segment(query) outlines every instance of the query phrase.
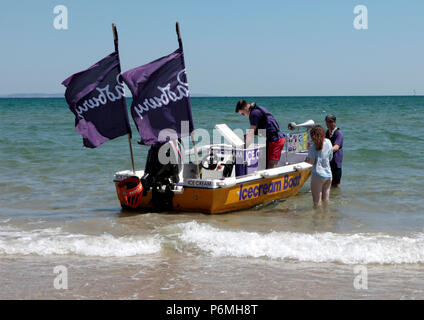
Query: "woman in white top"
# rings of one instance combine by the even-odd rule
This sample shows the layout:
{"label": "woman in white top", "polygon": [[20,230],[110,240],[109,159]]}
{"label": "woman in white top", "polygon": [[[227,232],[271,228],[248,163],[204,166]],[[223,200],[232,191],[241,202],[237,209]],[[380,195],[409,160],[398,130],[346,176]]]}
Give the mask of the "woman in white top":
{"label": "woman in white top", "polygon": [[325,138],[325,131],[323,127],[317,124],[310,129],[310,135],[312,142],[308,149],[308,153],[307,162],[313,165],[311,180],[311,189],[314,205],[316,207],[321,204],[321,201],[327,203],[329,199],[332,176],[330,162],[333,156],[331,140]]}

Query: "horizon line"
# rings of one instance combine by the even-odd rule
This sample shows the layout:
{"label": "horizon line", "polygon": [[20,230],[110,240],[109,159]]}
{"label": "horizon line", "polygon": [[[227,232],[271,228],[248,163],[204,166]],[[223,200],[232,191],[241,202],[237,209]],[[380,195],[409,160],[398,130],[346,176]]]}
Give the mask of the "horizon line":
{"label": "horizon line", "polygon": [[[346,94],[342,95],[227,95],[197,94],[193,94],[189,96],[192,98],[237,98],[244,97],[248,98],[255,97],[267,98],[276,97],[290,98],[313,97],[397,97],[417,97],[424,96],[424,94],[415,94],[417,95],[409,94],[383,94],[353,95]],[[16,93],[12,94],[0,94],[0,98],[12,98],[42,98],[65,98],[63,93],[58,93],[50,94],[40,93]],[[132,96],[124,96],[127,98],[132,98]]]}

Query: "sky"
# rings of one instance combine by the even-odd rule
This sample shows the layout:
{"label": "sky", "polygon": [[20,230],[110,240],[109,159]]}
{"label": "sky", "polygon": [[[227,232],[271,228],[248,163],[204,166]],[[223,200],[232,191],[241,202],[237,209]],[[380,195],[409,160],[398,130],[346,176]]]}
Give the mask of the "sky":
{"label": "sky", "polygon": [[[417,95],[424,94],[424,1],[420,0],[354,0],[241,1],[237,0],[215,1],[188,0],[172,1],[124,0],[120,1],[46,0],[7,0],[0,3],[0,94],[25,93],[64,93],[62,81],[72,74],[85,69],[113,51],[112,23],[117,24],[122,70],[124,71],[147,63],[174,51],[178,46],[174,23],[179,20],[184,48],[190,93],[223,96],[316,96],[339,95],[411,95],[415,89]],[[52,11],[56,5],[66,5],[68,13],[68,30],[56,30],[52,22],[57,15]],[[368,30],[355,30],[353,23],[356,16],[353,9],[358,5],[366,5],[368,12]]]}

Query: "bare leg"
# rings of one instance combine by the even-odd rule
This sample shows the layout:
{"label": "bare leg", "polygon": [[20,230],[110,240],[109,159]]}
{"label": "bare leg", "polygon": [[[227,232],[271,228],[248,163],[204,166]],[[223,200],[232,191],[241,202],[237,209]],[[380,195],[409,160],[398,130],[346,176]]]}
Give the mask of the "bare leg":
{"label": "bare leg", "polygon": [[324,182],[322,186],[322,201],[329,201],[330,192],[331,184],[332,180],[330,179]]}
{"label": "bare leg", "polygon": [[320,205],[322,196],[322,187],[324,180],[321,179],[313,176],[311,178],[311,189],[314,206],[314,208],[315,208]]}
{"label": "bare leg", "polygon": [[322,186],[322,205],[324,212],[328,212],[329,196],[330,196],[331,182],[333,180],[329,179],[331,180],[326,180]]}

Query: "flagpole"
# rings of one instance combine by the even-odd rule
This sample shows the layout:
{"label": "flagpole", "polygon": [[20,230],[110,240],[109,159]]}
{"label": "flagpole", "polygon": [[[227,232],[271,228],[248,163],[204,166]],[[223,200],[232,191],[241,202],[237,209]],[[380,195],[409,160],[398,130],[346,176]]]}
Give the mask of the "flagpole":
{"label": "flagpole", "polygon": [[[192,132],[190,135],[193,144],[194,154],[195,152],[196,170],[196,178],[198,179],[200,178],[199,167],[198,155],[197,151],[196,142],[194,138]],[[180,48],[182,49],[182,41],[180,33],[179,23],[177,21],[176,23],[176,31]],[[185,68],[184,56],[183,58],[184,68]]]}
{"label": "flagpole", "polygon": [[[116,52],[119,53],[118,46],[118,36],[116,27],[114,23],[112,23],[113,36],[114,40],[114,47]],[[132,134],[128,133],[128,139],[130,152],[132,167],[133,172],[135,175],[135,169],[133,153],[131,139],[131,135]],[[121,73],[120,64],[119,65],[119,73]],[[125,100],[125,97],[124,98]]]}

